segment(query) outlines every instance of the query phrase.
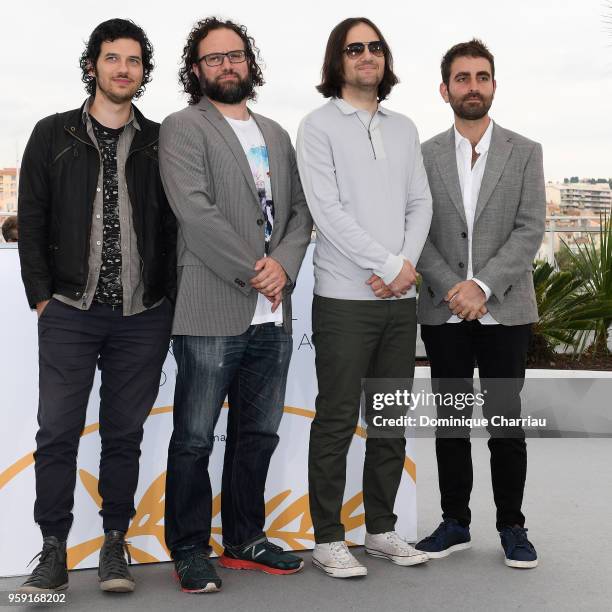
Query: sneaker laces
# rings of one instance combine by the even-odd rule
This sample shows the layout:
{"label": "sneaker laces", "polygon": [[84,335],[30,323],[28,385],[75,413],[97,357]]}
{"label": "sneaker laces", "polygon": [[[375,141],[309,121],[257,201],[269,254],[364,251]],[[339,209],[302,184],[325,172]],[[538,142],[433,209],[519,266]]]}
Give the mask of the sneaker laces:
{"label": "sneaker laces", "polygon": [[281,554],[285,552],[283,548],[267,540],[263,542],[263,546],[267,549],[278,554]]}
{"label": "sneaker laces", "polygon": [[210,571],[211,565],[208,554],[203,552],[197,552],[185,559],[179,560],[176,565],[177,574],[181,577],[188,573],[192,567],[197,571],[200,570]]}
{"label": "sneaker laces", "polygon": [[400,551],[404,553],[411,554],[415,553],[415,549],[408,543],[406,539],[401,536],[395,531],[390,531],[385,534],[385,538],[395,547]]}
{"label": "sneaker laces", "polygon": [[52,568],[53,553],[57,550],[58,546],[56,544],[44,541],[43,544],[43,549],[29,561],[26,567],[28,567],[38,558],[39,562],[30,575],[33,577],[39,577],[48,578],[48,575]]}
{"label": "sneaker laces", "polygon": [[514,536],[515,541],[514,544],[514,548],[523,548],[528,550],[532,550],[533,546],[529,541],[527,537],[527,529],[523,527],[512,527],[511,530]]}
{"label": "sneaker laces", "polygon": [[442,521],[439,525],[430,536],[425,537],[422,541],[425,543],[435,542],[448,530],[449,524],[447,521]]}
{"label": "sneaker laces", "polygon": [[[117,573],[122,574],[126,571],[128,563],[131,564],[131,557],[129,549],[130,542],[128,542],[122,537],[112,537],[105,541],[103,545],[104,562],[106,567],[111,574]],[[128,560],[126,563],[125,555],[127,555]]]}
{"label": "sneaker laces", "polygon": [[265,549],[274,553],[281,554],[285,552],[283,548],[279,546],[274,544],[264,537],[246,546],[241,550],[241,554],[248,554],[250,550],[252,555],[256,551],[256,547],[260,545]]}
{"label": "sneaker laces", "polygon": [[345,563],[353,561],[353,557],[344,541],[339,542],[332,542],[330,545],[330,553],[338,562]]}

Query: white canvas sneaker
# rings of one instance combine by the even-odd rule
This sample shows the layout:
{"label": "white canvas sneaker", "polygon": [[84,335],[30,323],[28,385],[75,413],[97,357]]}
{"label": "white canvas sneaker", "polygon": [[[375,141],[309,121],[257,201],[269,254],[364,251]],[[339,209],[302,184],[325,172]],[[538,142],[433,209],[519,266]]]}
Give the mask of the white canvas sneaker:
{"label": "white canvas sneaker", "polygon": [[335,542],[320,544],[316,544],[312,556],[312,563],[331,577],[340,578],[347,578],[367,575],[367,568],[358,562],[356,558],[352,555],[344,541]]}
{"label": "white canvas sneaker", "polygon": [[365,540],[365,549],[368,554],[378,557],[387,559],[398,565],[405,566],[417,565],[426,562],[429,558],[426,553],[417,550],[398,534],[394,530],[379,534],[374,534],[366,533]]}

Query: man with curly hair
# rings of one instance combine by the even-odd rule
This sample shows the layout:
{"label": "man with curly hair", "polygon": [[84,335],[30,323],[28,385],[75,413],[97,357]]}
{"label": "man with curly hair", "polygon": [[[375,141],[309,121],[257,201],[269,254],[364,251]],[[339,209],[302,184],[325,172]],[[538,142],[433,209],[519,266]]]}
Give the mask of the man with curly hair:
{"label": "man with curly hair", "polygon": [[131,102],[142,94],[153,70],[152,48],[143,30],[131,21],[113,18],[96,26],[80,59],[83,81],[90,96],[79,109],[49,116],[36,124],[23,156],[19,196],[19,249],[23,281],[30,306],[38,312],[39,360],[39,401],[35,459],[36,493],[34,516],[42,531],[43,543],[39,564],[20,588],[22,592],[49,592],[67,588],[66,540],[71,526],[78,446],[97,365],[101,371],[100,410],[99,414],[101,445],[99,492],[102,502],[101,513],[105,536],[100,555],[99,574],[101,590],[125,592],[135,589],[124,554],[130,555],[124,537],[134,512],[143,426],[157,395],[162,367],[168,348],[176,280],[176,223],[165,196],[159,174],[157,156],[159,125],[145,118]]}
{"label": "man with curly hair", "polygon": [[291,325],[291,293],[311,235],[312,223],[300,183],[294,152],[289,136],[278,124],[249,110],[246,102],[255,98],[255,87],[264,83],[257,61],[258,51],[244,26],[208,17],[195,25],[185,46],[180,79],[190,98],[188,107],[165,118],[160,131],[160,170],[168,198],[179,224],[177,307],[173,326],[174,354],[178,367],[174,405],[174,429],[169,448],[166,488],[165,535],[183,591],[200,593],[220,590],[221,581],[209,560],[212,496],[208,467],[217,419],[227,395],[229,404],[221,503],[224,551],[219,564],[232,569],[256,569],[272,574],[289,574],[301,570],[303,560],[268,541],[264,532],[265,514],[264,490],[270,460],[279,440],[277,433],[283,412],[286,381],[292,348]]}

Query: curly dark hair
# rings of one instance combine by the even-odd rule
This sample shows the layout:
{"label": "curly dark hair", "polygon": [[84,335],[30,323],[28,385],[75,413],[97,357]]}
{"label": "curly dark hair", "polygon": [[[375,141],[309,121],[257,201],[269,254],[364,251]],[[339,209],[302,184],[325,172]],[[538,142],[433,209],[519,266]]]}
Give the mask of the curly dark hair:
{"label": "curly dark hair", "polygon": [[[198,77],[193,71],[193,64],[197,64],[199,43],[212,31],[224,28],[234,31],[243,41],[249,68],[249,72],[253,87],[264,85],[263,72],[257,62],[261,62],[259,49],[255,45],[254,38],[248,35],[246,26],[237,24],[228,19],[224,21],[214,16],[200,20],[193,26],[183,50],[182,59],[182,65],[179,71],[179,80],[185,93],[189,95],[189,105],[197,104],[204,95]],[[254,90],[249,96],[249,99],[256,99],[256,94]]]}
{"label": "curly dark hair", "polygon": [[92,31],[85,49],[80,57],[79,63],[82,73],[81,78],[89,95],[95,95],[96,87],[96,77],[89,74],[91,68],[96,66],[103,42],[110,42],[122,38],[132,39],[140,44],[142,56],[143,76],[141,85],[134,96],[135,100],[144,94],[146,86],[151,81],[151,73],[154,67],[153,56],[153,47],[142,28],[130,20],[115,18],[101,23]]}
{"label": "curly dark hair", "polygon": [[481,40],[475,38],[470,41],[456,44],[447,51],[443,57],[441,63],[441,75],[444,83],[448,88],[451,72],[451,67],[454,60],[459,57],[480,57],[488,60],[491,67],[491,78],[495,79],[495,74],[494,57],[487,47]]}
{"label": "curly dark hair", "polygon": [[356,25],[363,22],[375,31],[378,38],[383,44],[384,49],[385,67],[383,77],[378,87],[378,100],[382,101],[386,99],[399,80],[393,71],[393,58],[389,47],[379,28],[370,20],[364,17],[348,18],[339,23],[331,32],[327,43],[322,70],[322,82],[315,88],[325,97],[341,97],[341,89],[344,84],[343,63],[344,48],[348,32]]}

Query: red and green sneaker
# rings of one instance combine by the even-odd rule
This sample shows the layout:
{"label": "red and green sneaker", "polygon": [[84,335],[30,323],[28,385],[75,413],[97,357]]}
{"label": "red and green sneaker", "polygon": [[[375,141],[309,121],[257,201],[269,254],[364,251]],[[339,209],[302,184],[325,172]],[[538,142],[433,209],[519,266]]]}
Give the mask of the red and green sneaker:
{"label": "red and green sneaker", "polygon": [[281,547],[269,542],[265,537],[244,546],[232,546],[226,545],[223,554],[219,560],[219,565],[226,568],[233,569],[258,570],[269,574],[282,575],[295,573],[302,569],[303,561],[300,557],[285,551]]}

